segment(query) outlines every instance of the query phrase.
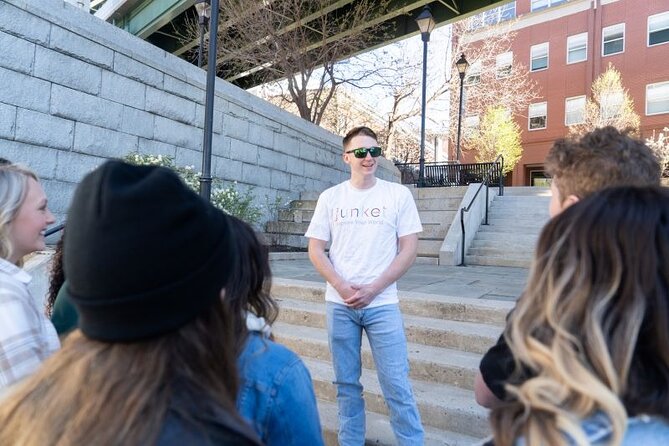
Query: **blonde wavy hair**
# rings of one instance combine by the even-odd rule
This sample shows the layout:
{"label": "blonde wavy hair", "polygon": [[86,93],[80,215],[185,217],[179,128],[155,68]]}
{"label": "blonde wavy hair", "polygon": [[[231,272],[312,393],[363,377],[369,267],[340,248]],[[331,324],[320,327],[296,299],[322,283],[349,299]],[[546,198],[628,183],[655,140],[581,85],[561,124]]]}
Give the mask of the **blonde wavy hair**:
{"label": "blonde wavy hair", "polygon": [[0,258],[7,259],[11,258],[13,252],[13,248],[9,233],[12,221],[14,220],[27,194],[29,177],[39,182],[37,175],[26,167],[16,164],[0,164]]}
{"label": "blonde wavy hair", "polygon": [[628,416],[644,414],[669,417],[669,193],[666,189],[622,187],[603,191],[577,203],[548,223],[541,234],[527,287],[510,316],[504,335],[516,362],[516,371],[505,388],[511,397],[509,402],[491,412],[495,446],[512,446],[521,437],[530,445],[589,444],[580,423],[594,414],[604,414],[608,419],[613,429],[610,444],[619,446],[624,436]]}

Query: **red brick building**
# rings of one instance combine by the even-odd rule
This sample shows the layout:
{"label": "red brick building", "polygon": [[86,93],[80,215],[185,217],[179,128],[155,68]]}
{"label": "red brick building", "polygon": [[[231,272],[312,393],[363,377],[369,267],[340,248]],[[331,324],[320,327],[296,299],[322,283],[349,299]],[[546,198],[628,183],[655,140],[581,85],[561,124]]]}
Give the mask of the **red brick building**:
{"label": "red brick building", "polygon": [[[512,45],[513,63],[521,62],[528,67],[529,74],[538,84],[540,97],[531,104],[524,115],[518,114],[516,119],[522,130],[523,156],[511,175],[511,183],[515,186],[541,184],[543,178],[543,161],[554,140],[567,134],[569,123],[578,123],[585,105],[585,98],[590,95],[592,83],[611,64],[621,72],[624,86],[634,101],[635,112],[639,115],[642,136],[646,137],[669,125],[669,0],[518,0],[505,6],[504,19],[512,15],[514,2],[516,21],[510,26],[517,33]],[[484,39],[487,32],[483,29],[477,33]],[[465,162],[474,157],[470,153]],[[457,120],[457,110],[453,116]]]}

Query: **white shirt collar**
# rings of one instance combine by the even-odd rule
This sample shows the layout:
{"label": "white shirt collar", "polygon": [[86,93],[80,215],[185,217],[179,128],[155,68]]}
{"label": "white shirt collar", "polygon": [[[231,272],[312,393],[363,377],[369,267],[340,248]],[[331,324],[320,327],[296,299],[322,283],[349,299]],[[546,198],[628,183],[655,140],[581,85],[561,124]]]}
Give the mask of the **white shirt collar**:
{"label": "white shirt collar", "polygon": [[30,274],[21,268],[3,258],[0,258],[0,272],[2,272],[13,277],[20,282],[25,284],[29,284],[32,278]]}

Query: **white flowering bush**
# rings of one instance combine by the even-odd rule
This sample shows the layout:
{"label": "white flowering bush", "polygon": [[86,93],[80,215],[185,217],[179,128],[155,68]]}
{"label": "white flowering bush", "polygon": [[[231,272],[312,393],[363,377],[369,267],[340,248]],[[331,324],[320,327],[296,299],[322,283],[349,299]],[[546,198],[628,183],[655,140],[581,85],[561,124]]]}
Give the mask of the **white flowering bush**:
{"label": "white flowering bush", "polygon": [[662,132],[656,133],[654,130],[652,137],[646,139],[646,143],[651,149],[659,160],[663,170],[663,176],[669,176],[669,127],[665,127]]}
{"label": "white flowering bush", "polygon": [[[220,181],[215,180],[212,185],[211,200],[212,204],[225,212],[253,225],[257,224],[262,216],[262,207],[254,204],[255,198],[251,188],[243,193],[239,191],[235,182],[226,187],[222,186]],[[165,155],[159,155],[141,154],[136,152],[132,152],[125,156],[124,160],[129,163],[137,165],[152,165],[165,167],[173,169],[182,179],[188,187],[197,192],[199,191],[200,185],[199,181],[201,173],[192,166],[180,167],[176,166],[173,158]]]}

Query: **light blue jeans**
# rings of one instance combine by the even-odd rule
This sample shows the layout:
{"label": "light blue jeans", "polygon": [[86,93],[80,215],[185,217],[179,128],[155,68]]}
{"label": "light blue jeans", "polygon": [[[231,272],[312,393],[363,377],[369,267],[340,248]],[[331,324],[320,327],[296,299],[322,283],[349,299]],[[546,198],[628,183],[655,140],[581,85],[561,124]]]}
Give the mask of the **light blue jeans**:
{"label": "light blue jeans", "polygon": [[326,305],[329,345],[333,360],[337,390],[337,397],[339,412],[339,446],[360,446],[364,445],[365,429],[365,412],[363,396],[363,388],[360,382],[361,370],[361,349],[362,329],[366,331],[371,348],[383,394],[389,409],[391,425],[399,446],[418,446],[424,444],[424,433],[409,379],[409,367],[406,340],[401,313],[397,304],[385,305],[372,308],[354,309],[328,301]]}

